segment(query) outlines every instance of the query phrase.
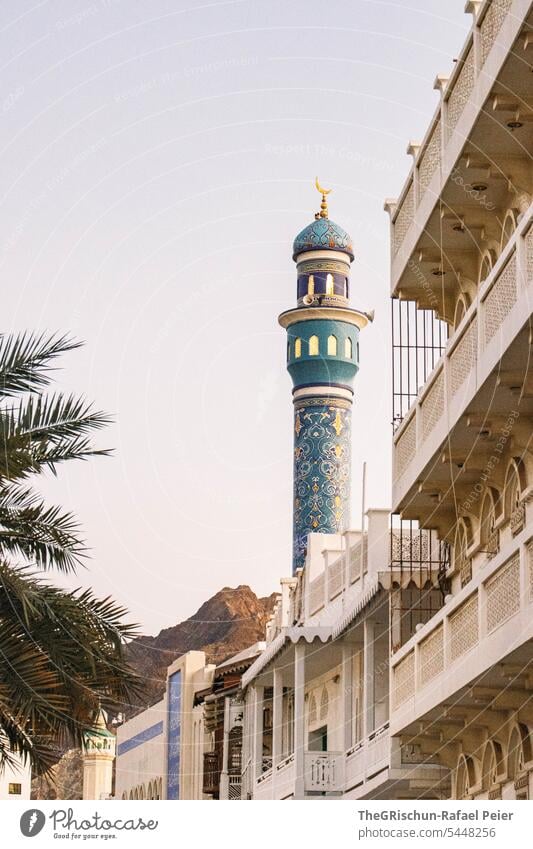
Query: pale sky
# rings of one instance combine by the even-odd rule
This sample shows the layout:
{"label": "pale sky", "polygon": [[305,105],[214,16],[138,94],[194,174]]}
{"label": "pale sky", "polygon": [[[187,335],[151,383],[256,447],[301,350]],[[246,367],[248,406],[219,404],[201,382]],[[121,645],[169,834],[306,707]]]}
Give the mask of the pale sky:
{"label": "pale sky", "polygon": [[1,152],[0,261],[3,279],[3,330],[67,331],[86,341],[85,348],[64,358],[60,387],[88,395],[117,422],[97,440],[116,449],[114,457],[65,467],[57,480],[40,484],[48,498],[79,514],[93,557],[68,585],[92,585],[99,595],[112,594],[150,634],[182,620],[221,587],[247,583],[259,594],[270,594],[291,568],[292,412],[290,380],[285,370],[285,332],[277,325],[277,314],[295,304],[296,285],[291,242],[320,206],[313,177],[332,188],[329,216],[351,233],[356,255],[351,278],[352,306],[376,310],[376,322],[362,333],[353,424],[353,526],[359,526],[361,467],[367,461],[367,506],[389,506],[391,443],[389,233],[383,198],[398,195],[408,170],[407,142],[421,139],[439,99],[432,85],[437,74],[450,72],[472,18],[463,12],[464,0],[296,0],[206,2],[179,0],[5,0],[0,6],[0,73]]}

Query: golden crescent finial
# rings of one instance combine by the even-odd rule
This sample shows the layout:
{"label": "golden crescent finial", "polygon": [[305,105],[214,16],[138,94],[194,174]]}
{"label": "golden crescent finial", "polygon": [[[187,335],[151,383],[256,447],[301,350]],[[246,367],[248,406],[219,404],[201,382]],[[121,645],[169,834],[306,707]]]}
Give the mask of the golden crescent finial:
{"label": "golden crescent finial", "polygon": [[315,179],[315,183],[316,189],[322,194],[321,210],[317,217],[324,218],[328,218],[328,207],[326,198],[328,194],[333,190],[329,189],[325,189],[321,186],[317,176]]}
{"label": "golden crescent finial", "polygon": [[315,185],[318,191],[323,195],[327,195],[333,190],[331,189],[325,189],[321,186],[319,182],[318,177],[316,177],[315,180]]}

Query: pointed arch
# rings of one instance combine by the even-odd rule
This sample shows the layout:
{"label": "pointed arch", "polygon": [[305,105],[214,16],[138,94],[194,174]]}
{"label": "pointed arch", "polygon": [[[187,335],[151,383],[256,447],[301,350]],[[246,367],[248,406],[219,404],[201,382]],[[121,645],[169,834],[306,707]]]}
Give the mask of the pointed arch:
{"label": "pointed arch", "polygon": [[499,532],[496,527],[497,515],[500,511],[496,508],[500,506],[500,496],[497,490],[490,486],[486,488],[483,499],[480,516],[480,544],[483,550],[487,553],[488,557],[492,557],[499,552]]}
{"label": "pointed arch", "polygon": [[468,519],[462,517],[457,521],[453,547],[453,557],[454,571],[459,573],[461,580],[461,586],[465,586],[470,580],[472,576],[472,568],[471,559],[467,553],[472,541],[471,536],[471,525]]}
{"label": "pointed arch", "polygon": [[489,791],[499,784],[504,777],[505,763],[502,746],[497,740],[488,740],[485,745],[482,758],[481,779],[481,786],[483,791]]}
{"label": "pointed arch", "polygon": [[309,339],[309,356],[315,356],[319,355],[319,339],[317,335],[312,335]]}
{"label": "pointed arch", "polygon": [[333,275],[334,274],[328,273],[326,279],[326,295],[334,295],[334,279]]}
{"label": "pointed arch", "polygon": [[328,690],[326,685],[322,689],[320,704],[320,720],[323,720],[327,718],[329,707],[329,695]]}
{"label": "pointed arch", "polygon": [[500,251],[502,251],[512,236],[516,229],[517,221],[516,211],[511,208],[507,212],[504,218],[500,245]]}
{"label": "pointed arch", "polygon": [[453,325],[454,329],[457,329],[469,308],[470,304],[470,299],[466,293],[461,293],[458,298],[455,308],[454,318]]}
{"label": "pointed arch", "polygon": [[294,348],[294,354],[295,358],[300,358],[301,356],[301,351],[302,341],[299,337],[295,339]]}
{"label": "pointed arch", "polygon": [[484,282],[490,274],[492,270],[495,260],[495,256],[493,251],[489,249],[485,249],[481,255],[480,268],[478,282],[478,286]]}
{"label": "pointed arch", "polygon": [[523,723],[515,722],[511,728],[507,750],[507,772],[509,780],[516,780],[525,770],[526,766],[533,758],[530,733],[528,727]]}
{"label": "pointed arch", "polygon": [[337,336],[333,335],[328,336],[327,343],[327,354],[330,356],[337,356]]}
{"label": "pointed arch", "polygon": [[313,692],[310,697],[309,704],[309,723],[314,724],[317,720],[317,708],[316,699]]}
{"label": "pointed arch", "polygon": [[521,458],[512,458],[507,466],[504,488],[504,511],[505,519],[510,522],[512,534],[515,535],[521,531],[525,524],[525,504],[523,500],[523,494],[527,487],[527,481],[525,467]]}
{"label": "pointed arch", "polygon": [[476,784],[476,774],[475,763],[473,757],[469,755],[461,754],[459,757],[456,772],[456,793],[455,795],[457,799],[466,799],[470,798],[471,790]]}
{"label": "pointed arch", "polygon": [[353,350],[352,341],[350,337],[346,337],[344,345],[344,352],[345,358],[350,359],[352,359],[353,354]]}
{"label": "pointed arch", "polygon": [[309,274],[308,282],[307,293],[310,297],[314,297],[315,291],[315,283],[314,276],[312,273],[310,276]]}

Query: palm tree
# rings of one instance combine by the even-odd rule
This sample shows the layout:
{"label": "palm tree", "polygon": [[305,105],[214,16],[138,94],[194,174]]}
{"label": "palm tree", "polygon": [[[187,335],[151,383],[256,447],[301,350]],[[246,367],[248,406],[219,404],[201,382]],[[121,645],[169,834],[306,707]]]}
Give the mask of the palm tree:
{"label": "palm tree", "polygon": [[99,707],[116,710],[141,695],[139,680],[125,659],[125,643],[134,635],[136,627],[122,623],[126,611],[109,598],[98,600],[90,590],[68,592],[53,586],[37,572],[54,568],[64,573],[73,572],[87,554],[75,516],[56,506],[49,506],[32,487],[32,477],[47,470],[55,474],[60,463],[110,453],[93,447],[90,434],[108,424],[108,418],[84,400],[61,394],[42,394],[51,381],[56,358],[81,344],[66,337],[26,334],[0,337],[0,769],[16,752],[40,772],[47,771],[54,759],[54,749],[59,745],[81,745],[85,731],[93,729]]}

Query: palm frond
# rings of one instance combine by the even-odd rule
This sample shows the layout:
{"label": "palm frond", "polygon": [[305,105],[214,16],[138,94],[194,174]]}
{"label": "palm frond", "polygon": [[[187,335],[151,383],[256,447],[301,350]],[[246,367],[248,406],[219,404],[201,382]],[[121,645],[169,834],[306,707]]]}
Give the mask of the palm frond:
{"label": "palm frond", "polygon": [[0,410],[0,478],[11,480],[20,480],[45,468],[55,473],[57,464],[72,459],[86,459],[91,456],[107,455],[111,452],[107,449],[97,449],[93,447],[87,434],[110,423],[110,419],[103,412],[94,410],[93,406],[83,399],[57,394],[46,397],[32,395],[18,406]]}
{"label": "palm frond", "polygon": [[49,384],[51,379],[52,364],[55,359],[62,354],[79,347],[82,343],[71,339],[67,336],[38,334],[29,332],[16,335],[0,335],[0,396],[9,397],[22,393],[36,391]]}
{"label": "palm frond", "polygon": [[6,558],[8,554],[14,557],[21,555],[27,560],[33,561],[38,568],[46,570],[54,567],[63,572],[72,572],[80,564],[87,551],[86,547],[80,533],[80,526],[71,512],[64,512],[57,506],[47,506],[42,499],[30,489],[9,484],[0,489],[0,556]]}
{"label": "palm frond", "polygon": [[30,760],[42,758],[42,752],[31,750],[21,737],[24,732],[34,740],[68,739],[80,746],[84,732],[93,728],[98,702],[120,706],[138,699],[142,692],[141,682],[125,659],[124,645],[136,632],[136,628],[121,621],[125,610],[110,599],[98,600],[90,590],[66,592],[45,582],[25,568],[13,568],[0,561],[0,733],[3,729],[10,740],[10,733],[18,746],[22,746]]}

